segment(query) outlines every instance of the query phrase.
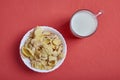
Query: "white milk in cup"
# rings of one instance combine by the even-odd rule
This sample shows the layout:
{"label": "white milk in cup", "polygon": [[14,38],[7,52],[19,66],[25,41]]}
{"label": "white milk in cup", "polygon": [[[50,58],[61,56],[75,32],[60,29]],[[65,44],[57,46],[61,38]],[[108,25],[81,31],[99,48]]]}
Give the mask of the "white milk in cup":
{"label": "white milk in cup", "polygon": [[70,23],[70,28],[73,34],[74,35],[79,38],[87,37],[94,33],[96,31],[98,24],[97,16],[101,15],[102,13],[103,12],[98,12],[98,14],[96,15],[91,12],[92,11],[86,10],[80,10],[76,12],[72,17]]}

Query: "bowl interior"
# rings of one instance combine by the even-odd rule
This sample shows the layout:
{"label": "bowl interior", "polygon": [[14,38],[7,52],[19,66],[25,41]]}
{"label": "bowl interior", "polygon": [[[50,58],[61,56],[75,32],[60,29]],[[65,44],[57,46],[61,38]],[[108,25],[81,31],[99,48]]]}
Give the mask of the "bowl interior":
{"label": "bowl interior", "polygon": [[23,45],[24,45],[26,40],[29,38],[30,32],[31,32],[35,29],[34,28],[28,31],[23,37],[20,44],[20,49],[19,47],[20,51],[20,55],[22,60],[27,67],[36,72],[46,73],[49,72],[53,71],[59,67],[60,67],[66,57],[67,51],[67,47],[66,42],[64,38],[60,32],[59,32],[55,29],[51,27],[45,26],[40,26],[43,30],[52,32],[53,33],[57,35],[58,35],[58,37],[62,40],[63,46],[63,52],[64,56],[63,59],[59,60],[57,63],[52,69],[48,70],[44,70],[36,69],[32,67],[31,68],[30,60],[29,59],[22,56],[22,54],[21,49]]}

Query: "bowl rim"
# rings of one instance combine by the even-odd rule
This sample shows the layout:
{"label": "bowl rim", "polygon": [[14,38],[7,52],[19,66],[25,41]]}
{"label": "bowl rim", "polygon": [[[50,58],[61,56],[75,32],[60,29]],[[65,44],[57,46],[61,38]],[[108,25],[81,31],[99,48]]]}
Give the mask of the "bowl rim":
{"label": "bowl rim", "polygon": [[61,66],[65,59],[67,54],[67,45],[65,39],[60,32],[56,29],[49,26],[37,26],[43,29],[44,31],[44,29],[47,30],[48,30],[55,34],[62,40],[63,44],[63,50],[64,58],[63,59],[58,61],[57,63],[52,69],[48,70],[44,70],[36,69],[32,67],[31,68],[30,61],[29,59],[22,56],[22,54],[21,49],[25,42],[28,38],[30,34],[35,28],[35,27],[27,31],[22,38],[20,44],[19,49],[19,53],[21,58],[23,62],[27,67],[33,71],[41,73],[46,73],[51,72],[55,70]]}

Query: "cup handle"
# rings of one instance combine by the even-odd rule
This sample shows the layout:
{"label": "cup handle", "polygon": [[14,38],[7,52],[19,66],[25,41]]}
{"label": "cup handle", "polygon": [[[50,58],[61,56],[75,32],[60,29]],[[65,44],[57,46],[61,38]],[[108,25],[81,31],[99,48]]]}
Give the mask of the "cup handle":
{"label": "cup handle", "polygon": [[96,17],[99,17],[102,13],[103,15],[103,11],[99,11],[96,15]]}

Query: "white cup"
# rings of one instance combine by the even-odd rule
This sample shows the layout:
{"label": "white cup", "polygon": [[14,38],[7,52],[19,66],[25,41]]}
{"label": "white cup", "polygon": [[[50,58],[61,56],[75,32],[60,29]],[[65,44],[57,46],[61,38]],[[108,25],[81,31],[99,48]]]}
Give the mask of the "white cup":
{"label": "white cup", "polygon": [[92,11],[86,10],[80,10],[76,12],[72,17],[70,21],[70,27],[71,31],[73,34],[75,36],[79,38],[82,38],[87,37],[91,35],[96,31],[98,24],[97,16],[101,15],[102,14],[101,10],[100,13],[99,11],[97,15],[96,13],[96,15],[91,12]]}

